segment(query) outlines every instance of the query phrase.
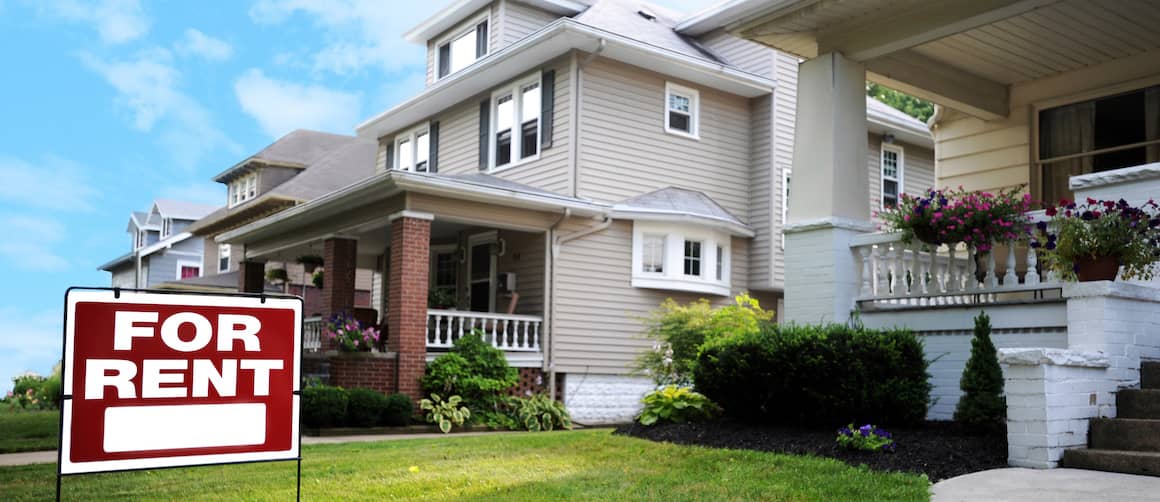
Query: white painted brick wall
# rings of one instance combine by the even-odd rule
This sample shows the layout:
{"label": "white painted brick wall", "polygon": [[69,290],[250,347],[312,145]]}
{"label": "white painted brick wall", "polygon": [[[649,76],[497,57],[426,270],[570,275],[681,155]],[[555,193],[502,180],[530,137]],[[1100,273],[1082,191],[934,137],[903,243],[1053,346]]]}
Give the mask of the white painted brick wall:
{"label": "white painted brick wall", "polygon": [[565,377],[564,403],[570,414],[573,421],[584,425],[623,423],[631,422],[643,406],[641,400],[645,394],[657,388],[650,378],[619,375],[606,375],[569,373]]}
{"label": "white painted brick wall", "polygon": [[786,321],[807,324],[831,322],[846,322],[854,306],[855,297],[859,291],[857,263],[850,247],[851,237],[867,232],[872,227],[868,222],[858,223],[838,223],[852,228],[845,228],[824,222],[818,223],[822,228],[803,227],[799,228],[787,228],[785,232],[785,295],[784,305]]}
{"label": "white painted brick wall", "polygon": [[1068,347],[1074,350],[1103,353],[1110,360],[1109,376],[1118,382],[1121,387],[1133,387],[1139,384],[1140,359],[1160,359],[1160,288],[1150,286],[1117,282],[1093,282],[1066,285],[1063,295],[1068,298]]}

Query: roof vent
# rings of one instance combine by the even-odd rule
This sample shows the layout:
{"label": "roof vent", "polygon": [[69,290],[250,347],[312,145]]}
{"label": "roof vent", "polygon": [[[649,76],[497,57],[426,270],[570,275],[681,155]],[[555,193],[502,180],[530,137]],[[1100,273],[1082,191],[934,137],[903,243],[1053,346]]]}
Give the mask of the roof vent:
{"label": "roof vent", "polygon": [[636,12],[640,15],[640,16],[649,21],[655,21],[657,16],[646,8],[642,8]]}

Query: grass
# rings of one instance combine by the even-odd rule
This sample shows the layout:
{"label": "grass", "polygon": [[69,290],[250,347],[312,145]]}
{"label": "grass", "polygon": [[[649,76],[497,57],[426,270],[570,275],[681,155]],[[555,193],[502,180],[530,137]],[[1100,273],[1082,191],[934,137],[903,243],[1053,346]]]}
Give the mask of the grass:
{"label": "grass", "polygon": [[[729,500],[751,499],[796,501],[819,500],[927,500],[929,483],[923,475],[875,472],[826,459],[744,451],[678,446],[613,435],[608,429],[580,431],[317,445],[303,447],[302,495],[304,500],[380,500],[419,499],[442,500]],[[130,499],[135,500],[291,500],[294,495],[294,463],[286,462],[101,474],[65,478],[63,495],[66,500]],[[0,491],[8,501],[50,499],[54,493],[54,464],[0,468]]]}
{"label": "grass", "polygon": [[0,453],[8,453],[56,449],[58,445],[59,411],[14,411],[6,410],[0,412]]}

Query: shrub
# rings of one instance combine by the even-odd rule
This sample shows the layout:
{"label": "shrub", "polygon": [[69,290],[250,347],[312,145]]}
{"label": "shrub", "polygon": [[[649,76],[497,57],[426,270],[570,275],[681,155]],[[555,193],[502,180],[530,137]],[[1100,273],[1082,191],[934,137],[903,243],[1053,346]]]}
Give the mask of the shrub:
{"label": "shrub", "polygon": [[891,424],[910,424],[924,420],[929,402],[930,384],[921,344],[911,332],[904,330],[869,330],[833,324],[820,326],[769,325],[758,332],[717,339],[706,344],[701,351],[695,373],[696,389],[724,408],[725,413],[740,420],[755,423],[796,424],[840,423],[852,418]]}
{"label": "shrub", "polygon": [[667,298],[645,321],[647,326],[645,336],[653,341],[653,350],[644,352],[637,360],[637,369],[652,378],[659,385],[691,385],[699,350],[704,343],[717,338],[756,332],[773,319],[774,312],[762,309],[757,300],[745,294],[735,297],[735,304],[714,309],[705,298],[683,305]]}
{"label": "shrub", "polygon": [[3,401],[8,408],[22,410],[59,409],[62,400],[61,383],[61,366],[59,362],[53,369],[53,373],[49,377],[45,377],[31,373],[18,376],[13,378],[13,388]]}
{"label": "shrub", "polygon": [[348,402],[348,392],[341,387],[324,385],[312,385],[303,389],[301,395],[301,403],[302,421],[305,426],[313,428],[338,426],[343,424],[347,416]]}
{"label": "shrub", "polygon": [[511,398],[515,411],[514,415],[517,423],[525,429],[533,432],[544,431],[550,431],[556,428],[572,429],[572,423],[569,414],[562,403],[554,400],[543,394],[540,394],[525,398]]}
{"label": "shrub", "polygon": [[383,424],[390,426],[402,426],[410,424],[413,414],[414,407],[413,402],[407,394],[398,393],[386,395],[386,400],[383,411]]}
{"label": "shrub", "polygon": [[680,387],[669,385],[662,389],[648,393],[641,401],[646,405],[637,417],[637,421],[643,425],[652,425],[658,422],[682,423],[700,421],[709,419],[718,411],[718,407],[702,394],[693,391],[687,387]]}
{"label": "shrub", "polygon": [[460,426],[472,415],[467,407],[459,406],[461,402],[460,396],[452,395],[445,401],[437,394],[432,393],[429,399],[421,399],[420,408],[428,412],[425,417],[427,422],[436,424],[442,433],[449,433],[453,425]]}
{"label": "shrub", "polygon": [[889,432],[869,424],[856,428],[852,422],[847,426],[838,430],[836,441],[842,447],[867,451],[874,451],[895,452],[896,445]]}
{"label": "shrub", "polygon": [[963,392],[955,410],[954,419],[970,428],[984,431],[997,429],[1004,426],[1006,418],[1006,404],[1004,394],[1004,381],[995,346],[990,338],[991,328],[989,317],[984,311],[975,318],[974,336],[971,342],[971,353],[960,380],[960,387]]}
{"label": "shrub", "polygon": [[382,393],[366,388],[347,389],[348,404],[345,423],[352,426],[369,427],[381,424],[383,419],[387,403],[387,397]]}
{"label": "shrub", "polygon": [[518,371],[508,365],[503,352],[484,341],[482,332],[476,331],[457,340],[450,352],[439,357],[427,366],[421,381],[422,390],[426,393],[439,393],[461,396],[464,401],[473,406],[479,406],[516,384],[518,377]]}

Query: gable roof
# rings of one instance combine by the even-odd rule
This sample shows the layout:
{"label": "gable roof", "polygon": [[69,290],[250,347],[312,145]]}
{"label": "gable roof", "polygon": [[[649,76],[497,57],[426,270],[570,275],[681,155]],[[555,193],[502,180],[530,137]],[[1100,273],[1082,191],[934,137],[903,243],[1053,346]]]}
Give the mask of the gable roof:
{"label": "gable roof", "polygon": [[256,153],[215,176],[213,180],[224,184],[237,175],[251,163],[259,163],[284,167],[292,167],[302,168],[316,161],[333,150],[352,140],[352,136],[336,134],[310,130],[299,129],[286,134]]}
{"label": "gable roof", "polygon": [[675,187],[668,187],[620,201],[613,206],[613,217],[637,220],[676,221],[695,223],[725,228],[735,235],[750,237],[756,234],[753,229],[734,216],[714,200],[703,192]]}
{"label": "gable roof", "polygon": [[151,214],[147,212],[139,211],[133,211],[130,216],[130,220],[126,228],[126,232],[134,232],[134,226],[139,230],[160,230],[160,222],[159,218],[150,218]]}
{"label": "gable roof", "polygon": [[155,219],[155,214],[159,214],[163,218],[167,218],[189,220],[196,220],[201,218],[214,211],[216,206],[202,204],[185,201],[170,199],[155,199],[154,203],[150,212],[150,220]]}
{"label": "gable roof", "polygon": [[[638,2],[600,0],[595,2],[586,10],[573,19],[588,25],[607,30],[614,33],[625,34],[636,40],[653,46],[719,63],[726,63],[692,39],[685,37],[673,30],[682,15],[659,6]],[[652,15],[653,19],[646,18],[642,13]]]}
{"label": "gable roof", "polygon": [[933,149],[934,145],[932,135],[927,124],[901,111],[874,98],[867,96],[866,101],[866,112],[869,131],[880,134],[892,134],[900,140],[908,143]]}
{"label": "gable roof", "polygon": [[[402,37],[408,41],[414,43],[422,44],[464,21],[466,17],[490,4],[493,0],[458,0],[445,7],[406,32]],[[518,0],[522,3],[559,15],[571,16],[584,10],[591,2],[586,0]]]}

